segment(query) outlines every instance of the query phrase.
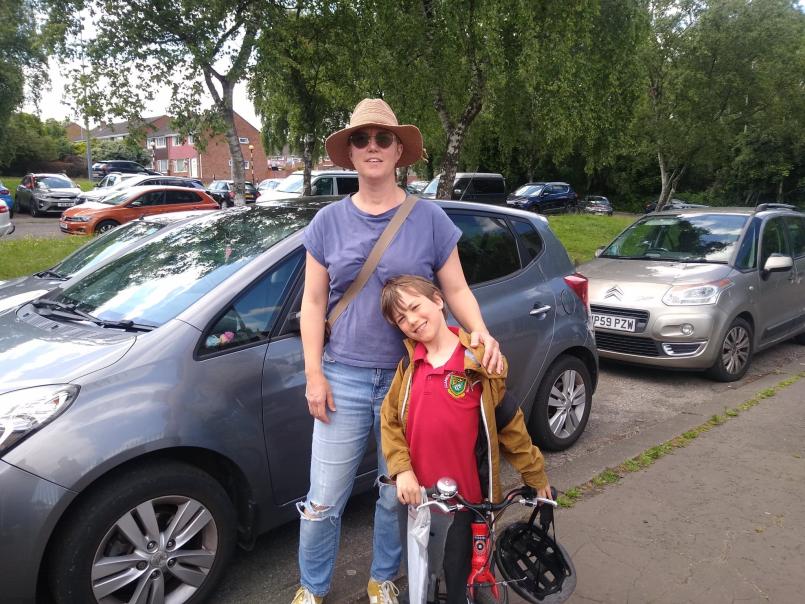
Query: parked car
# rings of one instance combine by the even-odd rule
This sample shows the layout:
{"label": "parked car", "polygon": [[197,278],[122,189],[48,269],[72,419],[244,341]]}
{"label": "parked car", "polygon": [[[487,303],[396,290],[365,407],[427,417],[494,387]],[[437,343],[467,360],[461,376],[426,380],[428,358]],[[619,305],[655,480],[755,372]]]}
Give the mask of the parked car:
{"label": "parked car", "polygon": [[70,234],[99,234],[140,217],[168,212],[198,210],[219,210],[219,205],[202,190],[183,187],[155,186],[134,186],[119,192],[98,202],[87,202],[77,207],[69,209],[62,214],[59,225],[61,231]]}
{"label": "parked car", "polygon": [[262,192],[268,190],[273,190],[281,183],[283,179],[279,178],[268,178],[263,180],[258,184],[257,188],[258,192]]}
{"label": "parked car", "polygon": [[611,216],[613,213],[613,209],[609,200],[603,196],[591,195],[585,197],[580,204],[580,209],[586,213]]}
{"label": "parked car", "polygon": [[406,189],[409,194],[418,194],[422,192],[429,183],[428,181],[413,181],[407,184]]}
{"label": "parked car", "polygon": [[171,212],[148,216],[132,221],[92,239],[54,266],[34,274],[0,282],[0,312],[22,304],[40,296],[65,282],[66,280],[89,272],[116,255],[168,226],[176,224],[202,214],[201,210],[187,212]]}
{"label": "parked car", "polygon": [[[299,318],[304,270],[303,230],[324,202],[319,198],[266,206],[257,204],[202,216],[170,230],[32,302],[0,314],[0,506],[0,559],[17,561],[0,565],[3,597],[14,602],[52,595],[57,603],[130,601],[137,589],[153,603],[203,601],[221,577],[237,541],[247,546],[264,531],[299,517],[295,504],[307,491],[313,421],[304,402],[305,384]],[[585,279],[577,275],[563,247],[542,218],[524,212],[463,203],[440,203],[464,233],[459,243],[463,265],[488,324],[511,361],[509,390],[520,399],[533,436],[547,449],[570,446],[585,428],[597,379],[597,359],[588,319]],[[372,441],[359,465],[356,493],[372,487],[377,455]]]}
{"label": "parked car", "polygon": [[11,220],[11,212],[8,206],[4,202],[0,201],[0,237],[13,233],[15,229],[15,225]]}
{"label": "parked car", "polygon": [[[230,180],[216,180],[211,183],[208,188],[209,194],[218,202],[221,207],[233,207],[236,195],[234,181]],[[254,203],[257,199],[259,194],[253,183],[246,181],[245,186],[244,199],[246,203]]]}
{"label": "parked car", "polygon": [[35,173],[24,176],[16,191],[16,203],[20,211],[28,211],[33,218],[49,213],[60,212],[75,205],[81,190],[73,181],[63,174]]}
{"label": "parked car", "polygon": [[99,181],[109,173],[114,172],[139,174],[160,175],[160,173],[145,167],[138,163],[133,161],[123,160],[107,160],[97,162],[92,165],[91,174],[93,180]]}
{"label": "parked car", "polygon": [[133,173],[128,174],[124,173],[115,172],[106,174],[99,182],[95,184],[95,190],[107,189],[113,187],[123,181],[138,176],[137,174]]}
{"label": "parked car", "polygon": [[[450,198],[454,200],[494,204],[502,203],[506,200],[505,181],[501,174],[477,172],[473,173],[456,173]],[[441,174],[430,181],[421,193],[423,198],[435,199]]]}
{"label": "parked car", "polygon": [[129,188],[136,186],[168,186],[187,187],[202,190],[213,196],[207,189],[200,179],[191,177],[171,176],[161,176],[133,174],[127,175],[116,184],[106,188],[96,188],[91,191],[80,194],[76,205],[82,204],[87,201],[100,201],[107,197]]}
{"label": "parked car", "polygon": [[[358,191],[358,177],[357,172],[344,170],[312,170],[311,175],[311,187],[313,196],[326,195],[337,195],[342,197]],[[297,171],[287,176],[274,190],[261,192],[258,201],[267,201],[294,198],[302,196],[303,186],[303,171]]]}
{"label": "parked car", "polygon": [[664,211],[645,216],[623,231],[592,261],[579,268],[590,280],[590,296],[599,355],[624,362],[680,369],[705,370],[717,381],[735,381],[745,375],[755,352],[792,337],[805,345],[805,214],[783,204],[763,204],[755,208],[719,208]]}
{"label": "parked car", "polygon": [[[685,209],[706,208],[711,206],[700,204],[690,203],[679,199],[673,198],[665,206],[662,210],[680,210]],[[656,200],[645,205],[645,213],[655,212],[658,200]]]}
{"label": "parked car", "polygon": [[578,208],[578,196],[569,183],[559,182],[531,182],[521,186],[505,200],[508,205],[542,214],[550,214],[575,212]]}
{"label": "parked car", "polygon": [[13,218],[14,208],[14,201],[8,188],[0,181],[0,203],[5,204],[9,211],[9,218]]}

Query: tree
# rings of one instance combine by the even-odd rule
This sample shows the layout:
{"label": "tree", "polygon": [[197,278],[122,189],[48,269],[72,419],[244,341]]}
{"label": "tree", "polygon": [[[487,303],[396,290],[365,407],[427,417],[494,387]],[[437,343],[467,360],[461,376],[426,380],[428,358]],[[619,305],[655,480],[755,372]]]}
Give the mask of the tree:
{"label": "tree", "polygon": [[[243,156],[234,120],[233,87],[248,76],[258,34],[262,25],[272,18],[273,5],[267,0],[209,0],[198,4],[165,0],[46,0],[50,7],[52,23],[67,19],[72,8],[73,14],[64,33],[77,36],[81,29],[80,10],[89,10],[96,32],[96,36],[85,44],[90,71],[84,74],[80,87],[74,88],[74,96],[84,95],[87,88],[94,89],[90,110],[96,115],[115,115],[137,123],[147,102],[154,99],[157,91],[167,87],[172,92],[171,113],[180,133],[197,135],[223,133],[229,146],[238,203],[243,203],[244,181]],[[201,102],[206,97],[212,100],[212,108],[204,109]],[[63,55],[72,55],[64,42],[61,47]]]}
{"label": "tree", "polygon": [[[35,20],[35,0],[3,0],[0,4],[0,148],[8,147],[9,123],[13,113],[22,103],[25,97],[26,83],[32,99],[36,100],[40,89],[46,78],[46,71],[43,67],[46,61],[40,43],[40,33]],[[7,155],[9,151],[5,149],[2,153]]]}
{"label": "tree", "polygon": [[[633,125],[635,139],[642,148],[655,154],[660,173],[661,191],[657,209],[661,208],[673,195],[687,171],[705,161],[715,165],[731,164],[732,149],[743,144],[738,140],[757,115],[765,113],[778,95],[777,85],[791,66],[785,57],[799,55],[801,68],[801,49],[792,49],[790,40],[802,38],[802,14],[790,0],[767,0],[761,3],[742,0],[651,0],[648,5],[653,29],[642,52],[644,95]],[[802,75],[800,71],[793,76],[801,88]],[[794,35],[791,39],[782,32]]]}
{"label": "tree", "polygon": [[258,58],[251,87],[257,109],[263,120],[263,141],[266,149],[281,149],[286,141],[303,150],[304,170],[304,195],[311,195],[311,170],[313,162],[318,158],[323,138],[342,124],[347,119],[347,109],[354,93],[346,83],[355,80],[351,73],[353,62],[349,55],[350,46],[355,40],[349,33],[355,31],[357,16],[350,2],[318,0],[297,0],[292,6],[281,12],[262,31],[257,44]]}

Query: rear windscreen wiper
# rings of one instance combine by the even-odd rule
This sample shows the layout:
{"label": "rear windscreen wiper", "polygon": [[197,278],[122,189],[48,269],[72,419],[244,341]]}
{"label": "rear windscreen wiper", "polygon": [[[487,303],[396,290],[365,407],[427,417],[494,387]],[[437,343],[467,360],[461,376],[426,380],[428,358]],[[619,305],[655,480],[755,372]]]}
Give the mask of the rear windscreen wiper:
{"label": "rear windscreen wiper", "polygon": [[68,278],[51,269],[47,269],[42,271],[34,274],[36,277],[43,278],[52,278],[60,280],[65,280]]}
{"label": "rear windscreen wiper", "polygon": [[123,329],[129,331],[152,331],[154,327],[147,325],[137,324],[130,320],[108,320],[97,317],[78,309],[76,305],[47,299],[39,299],[32,302],[33,306],[39,309],[47,309],[50,313],[65,319],[72,320],[78,319],[88,321],[105,328],[114,328]]}

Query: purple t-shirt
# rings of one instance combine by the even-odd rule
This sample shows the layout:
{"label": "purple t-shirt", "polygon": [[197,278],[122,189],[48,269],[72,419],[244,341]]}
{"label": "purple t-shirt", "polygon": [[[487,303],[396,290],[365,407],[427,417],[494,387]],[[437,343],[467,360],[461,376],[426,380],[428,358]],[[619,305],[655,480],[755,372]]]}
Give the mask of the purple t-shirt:
{"label": "purple t-shirt", "polygon": [[[435,274],[444,264],[460,238],[461,232],[440,207],[431,201],[420,199],[396,234],[366,284],[336,321],[326,350],[327,355],[337,361],[353,366],[379,368],[395,368],[405,351],[400,330],[386,321],[380,310],[380,292],[387,279],[403,274],[414,274],[433,280]],[[328,271],[330,282],[328,314],[356,277],[375,243],[396,211],[397,207],[379,215],[371,215],[357,208],[349,196],[320,210],[304,231],[304,244],[308,252]]]}

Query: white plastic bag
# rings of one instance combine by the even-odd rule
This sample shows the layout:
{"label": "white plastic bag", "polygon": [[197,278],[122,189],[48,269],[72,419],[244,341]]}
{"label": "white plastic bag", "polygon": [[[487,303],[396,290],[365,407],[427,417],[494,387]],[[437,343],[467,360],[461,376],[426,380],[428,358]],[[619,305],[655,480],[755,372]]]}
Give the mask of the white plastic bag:
{"label": "white plastic bag", "polygon": [[[426,604],[429,578],[428,563],[428,545],[430,534],[431,516],[429,507],[418,508],[415,506],[408,506],[407,543],[407,563],[410,604]],[[426,490],[421,488],[421,499],[423,503],[427,501]]]}

